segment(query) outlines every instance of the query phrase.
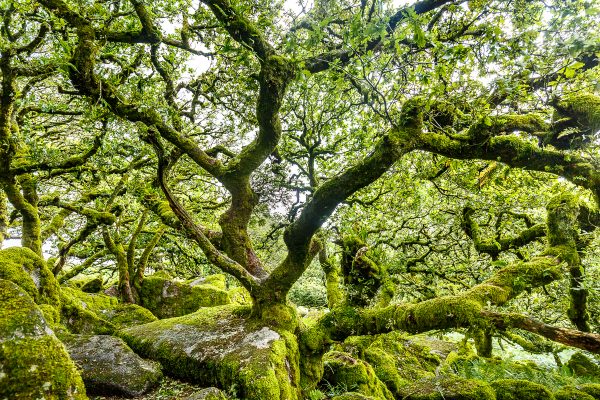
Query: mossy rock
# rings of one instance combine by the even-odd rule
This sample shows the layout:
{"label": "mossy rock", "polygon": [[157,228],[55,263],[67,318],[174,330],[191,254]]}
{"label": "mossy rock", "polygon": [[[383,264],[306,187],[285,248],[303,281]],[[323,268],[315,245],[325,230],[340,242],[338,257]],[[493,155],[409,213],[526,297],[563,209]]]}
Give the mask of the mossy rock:
{"label": "mossy rock", "polygon": [[332,351],[324,355],[323,360],[324,367],[323,382],[328,386],[335,386],[344,387],[367,396],[371,396],[380,399],[386,399],[393,400],[394,396],[386,386],[377,376],[371,365],[364,361],[354,357],[348,353],[337,351]]}
{"label": "mossy rock", "polygon": [[0,399],[22,400],[41,399],[52,400],[65,399],[82,400],[87,398],[81,377],[63,345],[56,337],[45,321],[42,312],[36,305],[31,296],[14,283],[0,279]]}
{"label": "mossy rock", "polygon": [[555,400],[594,400],[594,397],[587,393],[576,388],[572,386],[566,386],[555,392],[554,395]]}
{"label": "mossy rock", "polygon": [[594,398],[596,399],[600,399],[600,384],[596,384],[590,383],[589,384],[585,384],[579,385],[576,386],[577,389],[586,393],[590,395]]}
{"label": "mossy rock", "polygon": [[147,277],[143,280],[139,294],[141,304],[159,318],[168,318],[186,315],[196,311],[201,307],[207,307],[223,305],[230,303],[230,299],[226,290],[210,284],[195,284],[193,285],[188,282],[178,281],[154,274]]}
{"label": "mossy rock", "polygon": [[513,379],[503,379],[494,381],[491,385],[496,393],[496,400],[555,400],[553,395],[545,386],[525,380]]}
{"label": "mossy rock", "polygon": [[38,304],[48,304],[56,307],[60,307],[60,291],[58,283],[53,275],[46,265],[45,261],[31,250],[23,247],[12,247],[0,251],[0,279],[5,279],[13,282],[25,290],[34,300]]}
{"label": "mossy rock", "polygon": [[378,398],[370,396],[367,396],[360,393],[354,392],[348,392],[343,394],[332,397],[331,400],[379,400]]}
{"label": "mossy rock", "polygon": [[163,365],[166,374],[206,386],[229,388],[235,385],[239,397],[250,400],[277,399],[298,399],[300,394],[299,354],[295,336],[288,332],[283,331],[277,332],[260,322],[250,318],[251,307],[228,305],[202,308],[194,313],[176,318],[165,319],[119,331],[120,335],[134,351],[144,357],[158,361]]}
{"label": "mossy rock", "polygon": [[252,299],[248,290],[243,287],[236,287],[229,290],[228,292],[230,299],[231,304],[245,305],[252,305]]}
{"label": "mossy rock", "polygon": [[121,329],[144,324],[156,321],[159,319],[155,316],[147,309],[135,304],[118,304],[115,308],[109,309],[99,310],[97,314],[114,325],[117,329]]}
{"label": "mossy rock", "polygon": [[102,291],[103,291],[103,281],[100,277],[96,277],[89,280],[82,285],[80,289],[84,292],[89,293],[98,293]]}
{"label": "mossy rock", "polygon": [[226,278],[224,274],[214,274],[203,277],[197,278],[186,281],[190,286],[205,285],[210,285],[223,290],[227,290]]}
{"label": "mossy rock", "polygon": [[594,362],[589,358],[580,352],[575,352],[571,357],[567,363],[567,365],[575,375],[581,376],[596,377],[600,378],[600,367]]}
{"label": "mossy rock", "polygon": [[368,362],[373,368],[377,376],[388,388],[393,394],[397,395],[401,393],[401,388],[412,382],[426,378],[432,378],[436,369],[449,353],[456,349],[456,345],[451,343],[423,336],[411,336],[398,332],[391,332],[386,334],[367,336],[348,337],[343,344],[336,346],[339,350],[349,352],[354,356]]}
{"label": "mossy rock", "polygon": [[86,293],[78,289],[69,287],[62,287],[63,305],[63,320],[65,325],[69,328],[72,333],[81,334],[105,334],[114,332],[115,330],[156,321],[157,319],[150,311],[138,305],[130,304],[120,304],[116,298],[100,293]]}
{"label": "mossy rock", "polygon": [[143,359],[133,352],[122,339],[116,337],[104,335],[71,335],[63,340],[72,359],[82,370],[82,377],[88,393],[105,395],[116,394],[132,397],[139,396],[146,393],[159,384],[162,377],[161,367],[159,363]]}
{"label": "mossy rock", "polygon": [[416,382],[402,389],[402,393],[400,397],[405,400],[497,400],[493,389],[486,383],[479,380],[467,379],[450,376],[440,376],[442,377],[427,378]]}
{"label": "mossy rock", "polygon": [[102,307],[113,308],[118,306],[118,301],[111,297],[99,294],[91,294],[85,293],[77,289],[62,286],[61,291],[62,308],[61,306],[61,324],[67,327],[71,333],[82,334],[109,334],[115,331],[116,327],[111,323],[97,314],[96,310],[101,310]]}

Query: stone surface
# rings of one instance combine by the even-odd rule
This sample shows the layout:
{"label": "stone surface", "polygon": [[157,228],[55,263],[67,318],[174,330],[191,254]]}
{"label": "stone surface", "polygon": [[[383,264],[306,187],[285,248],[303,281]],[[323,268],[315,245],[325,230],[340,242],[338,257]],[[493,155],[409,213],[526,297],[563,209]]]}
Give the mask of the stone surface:
{"label": "stone surface", "polygon": [[142,395],[152,389],[160,382],[162,375],[160,364],[143,359],[133,352],[122,339],[113,336],[101,335],[86,336],[82,335],[74,335],[63,339],[72,358],[82,371],[82,376],[88,393],[95,394],[120,394],[133,397]]}
{"label": "stone surface", "polygon": [[13,282],[0,279],[0,399],[20,400],[43,399],[48,400],[57,399],[82,400],[87,398],[81,377],[63,345],[48,326],[41,311],[27,293]]}
{"label": "stone surface", "polygon": [[192,395],[184,400],[227,400],[226,396],[224,395],[222,391],[214,387],[203,389],[202,390]]}
{"label": "stone surface", "polygon": [[119,334],[138,353],[145,357],[158,361],[163,365],[165,373],[206,386],[214,386],[222,388],[230,388],[235,385],[238,397],[246,399],[297,399],[299,395],[298,347],[294,336],[287,332],[277,332],[259,322],[249,318],[250,307],[228,305],[226,306],[201,308],[198,312],[181,317],[161,320],[151,323],[121,330]]}

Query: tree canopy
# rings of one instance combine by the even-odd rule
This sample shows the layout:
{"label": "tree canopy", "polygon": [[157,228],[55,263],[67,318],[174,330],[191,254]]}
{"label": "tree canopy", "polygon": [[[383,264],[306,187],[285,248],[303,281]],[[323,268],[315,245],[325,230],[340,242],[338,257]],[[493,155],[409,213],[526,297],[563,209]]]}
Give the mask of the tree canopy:
{"label": "tree canopy", "polygon": [[[600,220],[600,68],[600,4],[595,0],[462,0],[285,2],[212,0],[142,1],[6,0],[1,2],[0,51],[0,243],[13,236],[45,261],[62,284],[82,273],[98,273],[116,279],[121,302],[143,304],[142,285],[146,275],[161,269],[185,279],[223,271],[230,285],[242,287],[252,300],[251,317],[296,335],[307,388],[319,381],[322,370],[314,368],[330,345],[352,335],[367,335],[399,330],[417,333],[448,329],[469,329],[481,355],[491,356],[491,336],[514,337],[512,329],[526,330],[556,342],[600,353],[600,301],[596,289],[599,244],[595,228]],[[294,303],[330,309],[312,327],[299,323]]]}

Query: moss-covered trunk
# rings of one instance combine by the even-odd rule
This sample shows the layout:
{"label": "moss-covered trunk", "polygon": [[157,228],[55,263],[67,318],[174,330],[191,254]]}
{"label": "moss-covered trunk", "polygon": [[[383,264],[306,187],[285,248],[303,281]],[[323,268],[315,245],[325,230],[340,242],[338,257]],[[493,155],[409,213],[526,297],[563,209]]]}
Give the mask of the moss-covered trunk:
{"label": "moss-covered trunk", "polygon": [[7,236],[8,232],[9,219],[8,216],[8,205],[6,196],[3,190],[0,187],[0,250],[2,247],[3,243]]}

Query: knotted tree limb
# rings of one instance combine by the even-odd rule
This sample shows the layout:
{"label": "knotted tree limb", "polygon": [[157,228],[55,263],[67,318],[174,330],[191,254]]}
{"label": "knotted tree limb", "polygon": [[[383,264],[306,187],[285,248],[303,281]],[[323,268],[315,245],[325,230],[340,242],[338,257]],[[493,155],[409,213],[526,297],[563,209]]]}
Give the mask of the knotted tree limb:
{"label": "knotted tree limb", "polygon": [[512,249],[517,249],[546,235],[546,228],[545,224],[540,224],[534,225],[522,231],[517,235],[506,238],[497,238],[487,239],[482,237],[479,226],[472,216],[475,210],[470,207],[463,208],[463,220],[462,226],[465,233],[472,240],[477,252],[489,254],[492,260],[497,260],[500,254],[505,251]]}
{"label": "knotted tree limb", "polygon": [[[525,291],[551,283],[564,277],[567,270],[579,262],[576,242],[578,231],[579,202],[569,194],[555,197],[548,205],[548,219],[547,223],[549,246],[541,255],[526,262],[518,262],[501,269],[484,282],[458,295],[441,297],[414,304],[393,305],[383,308],[359,308],[344,306],[333,309],[314,326],[301,333],[301,342],[309,352],[317,353],[324,351],[328,343],[342,340],[351,335],[367,335],[400,330],[412,333],[421,333],[433,330],[459,328],[472,328],[485,330],[498,325],[497,318],[489,318],[488,306],[502,306]],[[587,349],[595,349],[600,342],[600,336],[587,334],[562,328],[551,328],[534,323],[523,317],[511,316],[502,328],[510,327],[511,320],[520,328],[529,330],[554,340],[566,342],[570,345]]]}

